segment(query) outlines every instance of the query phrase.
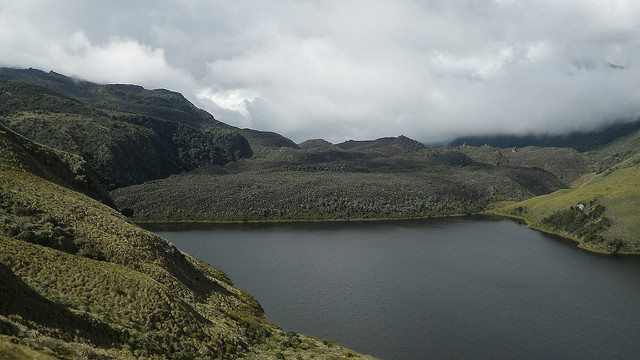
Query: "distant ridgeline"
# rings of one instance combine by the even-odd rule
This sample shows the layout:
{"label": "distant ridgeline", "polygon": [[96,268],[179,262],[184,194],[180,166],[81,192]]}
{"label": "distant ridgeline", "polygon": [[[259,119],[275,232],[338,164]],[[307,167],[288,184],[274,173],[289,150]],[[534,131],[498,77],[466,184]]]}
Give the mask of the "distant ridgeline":
{"label": "distant ridgeline", "polygon": [[493,147],[503,148],[533,146],[544,147],[569,147],[581,152],[592,150],[607,144],[618,138],[640,129],[640,119],[632,122],[624,122],[618,123],[596,130],[585,132],[573,132],[563,135],[500,135],[472,136],[456,138],[447,145],[452,146],[459,146],[465,144],[469,146],[479,146],[488,145]]}

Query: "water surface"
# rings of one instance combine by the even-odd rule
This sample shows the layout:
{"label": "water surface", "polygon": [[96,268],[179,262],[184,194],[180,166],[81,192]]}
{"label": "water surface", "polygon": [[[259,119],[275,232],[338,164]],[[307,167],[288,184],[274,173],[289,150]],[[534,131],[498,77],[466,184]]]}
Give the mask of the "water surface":
{"label": "water surface", "polygon": [[640,355],[640,262],[638,258],[596,255],[576,248],[574,243],[534,231],[511,221],[482,218],[453,218],[424,221],[365,223],[190,225],[154,227],[157,232],[183,250],[225,271],[236,285],[254,295],[266,311],[267,319],[289,330],[334,340],[349,348],[384,359],[602,359],[606,358],[631,359]]}

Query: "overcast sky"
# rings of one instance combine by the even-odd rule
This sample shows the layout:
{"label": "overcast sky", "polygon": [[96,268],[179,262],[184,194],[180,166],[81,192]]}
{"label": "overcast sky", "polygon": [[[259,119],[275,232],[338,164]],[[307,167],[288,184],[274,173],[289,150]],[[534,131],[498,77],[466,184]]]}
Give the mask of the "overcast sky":
{"label": "overcast sky", "polygon": [[465,1],[357,0],[323,1],[305,0],[73,1],[0,0],[0,66],[40,68],[101,83],[136,83],[148,88],[165,88],[178,91],[221,121],[237,126],[278,132],[298,142],[311,138],[324,138],[332,142],[403,135],[428,143],[445,140],[458,135],[498,133],[554,133],[593,128],[621,119],[632,119],[640,116],[640,1],[604,0],[474,0]]}

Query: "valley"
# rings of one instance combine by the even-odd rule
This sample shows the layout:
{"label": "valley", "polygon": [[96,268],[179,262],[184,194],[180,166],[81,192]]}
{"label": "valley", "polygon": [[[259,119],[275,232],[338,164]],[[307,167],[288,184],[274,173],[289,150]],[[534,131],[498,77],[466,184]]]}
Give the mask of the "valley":
{"label": "valley", "polygon": [[522,219],[532,228],[574,239],[582,249],[607,254],[640,254],[640,132],[635,123],[588,134],[593,141],[584,146],[542,146],[541,139],[506,147],[460,143],[430,148],[404,135],[368,140],[354,140],[333,144],[320,138],[297,143],[279,134],[229,126],[192,104],[180,94],[165,89],[148,90],[136,85],[101,85],[33,69],[0,69],[0,74],[0,276],[0,355],[19,354],[12,358],[86,358],[105,359],[158,358],[181,359],[204,358],[316,359],[367,358],[333,342],[284,330],[266,320],[263,309],[255,298],[234,286],[225,273],[188,254],[135,223],[241,223],[399,220],[490,214]]}
{"label": "valley", "polygon": [[[140,222],[224,222],[335,221],[424,218],[476,214],[487,211],[512,216],[524,216],[509,210],[499,210],[499,204],[520,202],[546,195],[559,201],[555,211],[578,205],[555,197],[566,189],[577,189],[617,169],[619,164],[639,154],[640,133],[637,122],[616,124],[602,130],[558,136],[503,136],[456,139],[446,146],[428,147],[406,136],[388,137],[375,140],[354,140],[333,144],[321,139],[313,139],[298,144],[276,133],[237,128],[223,123],[196,107],[179,94],[166,90],[148,90],[132,85],[100,85],[37,70],[0,69],[3,105],[0,121],[14,130],[45,145],[81,155],[96,172],[98,180],[110,193],[116,207]],[[633,202],[622,206],[625,210],[616,211],[618,201],[609,201],[604,214],[615,229],[603,232],[603,242],[629,244],[612,247],[598,247],[599,251],[635,252],[639,237],[637,231],[627,226],[616,233],[617,224],[630,222],[618,217],[640,210]],[[547,231],[556,232],[582,242],[583,235],[545,227]],[[540,228],[540,219],[525,218],[533,226]],[[484,142],[505,147],[467,145]],[[579,201],[590,202],[599,196],[595,195]]]}

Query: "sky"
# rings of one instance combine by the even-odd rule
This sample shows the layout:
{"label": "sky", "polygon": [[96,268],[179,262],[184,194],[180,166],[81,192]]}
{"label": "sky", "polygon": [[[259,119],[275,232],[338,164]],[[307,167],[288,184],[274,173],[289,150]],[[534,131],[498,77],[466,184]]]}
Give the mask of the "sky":
{"label": "sky", "polygon": [[318,137],[334,142],[404,135],[426,143],[442,142],[457,136],[495,134],[556,134],[579,130],[591,130],[616,122],[640,117],[640,2],[628,0],[458,0],[339,0],[232,0],[76,1],[0,0],[0,66],[42,69],[101,83],[133,83],[149,88],[165,88],[183,93],[191,102],[213,114],[216,119],[238,127],[277,132],[298,142]]}

